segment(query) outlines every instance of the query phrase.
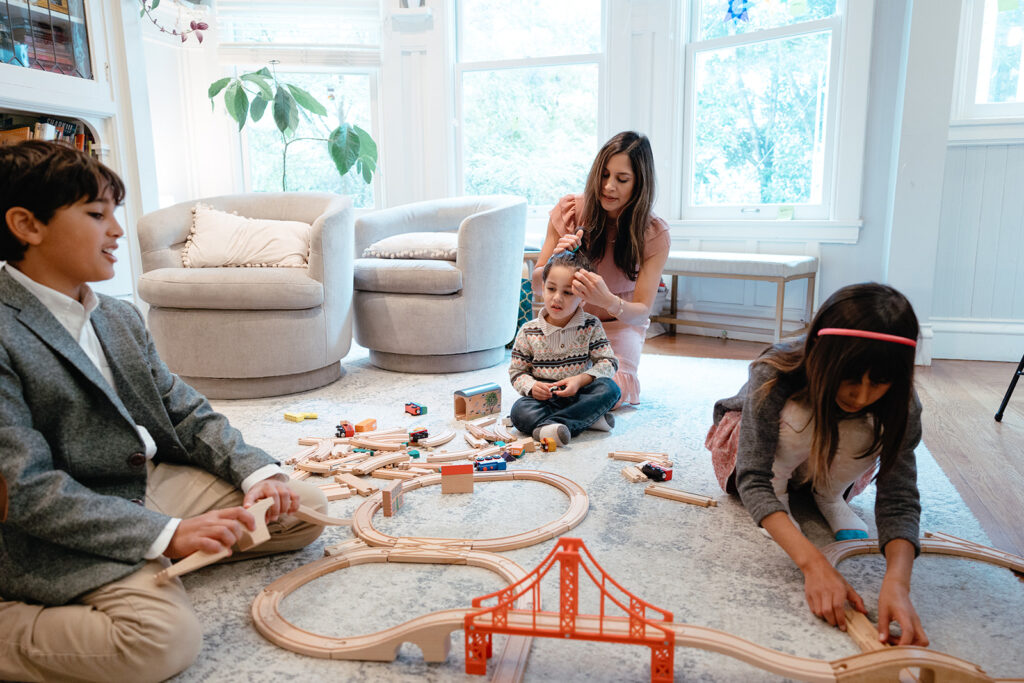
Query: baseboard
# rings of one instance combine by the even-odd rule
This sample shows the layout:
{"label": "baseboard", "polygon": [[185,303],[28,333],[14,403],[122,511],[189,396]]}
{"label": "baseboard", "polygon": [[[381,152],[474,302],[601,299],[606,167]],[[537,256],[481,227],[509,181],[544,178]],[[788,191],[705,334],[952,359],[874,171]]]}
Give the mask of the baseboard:
{"label": "baseboard", "polygon": [[942,359],[951,359],[1018,362],[1024,352],[1024,320],[952,318],[931,318],[930,322],[933,330],[932,357]]}

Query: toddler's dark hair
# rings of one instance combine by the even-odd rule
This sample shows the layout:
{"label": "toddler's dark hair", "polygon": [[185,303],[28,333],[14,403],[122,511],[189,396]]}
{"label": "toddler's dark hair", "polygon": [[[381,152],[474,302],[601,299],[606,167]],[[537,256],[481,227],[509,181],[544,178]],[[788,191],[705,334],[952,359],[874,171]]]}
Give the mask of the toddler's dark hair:
{"label": "toddler's dark hair", "polygon": [[[0,146],[0,217],[5,217],[10,208],[19,207],[27,209],[41,222],[48,223],[57,210],[83,200],[90,202],[97,200],[107,191],[111,192],[115,204],[121,204],[125,195],[125,186],[117,174],[86,152],[53,142],[31,140],[8,146]],[[0,260],[16,262],[22,259],[27,248],[6,228],[0,231]]]}
{"label": "toddler's dark hair", "polygon": [[553,255],[549,258],[542,271],[542,281],[546,281],[549,273],[553,266],[558,266],[571,268],[574,272],[578,270],[592,270],[592,263],[589,257],[580,249],[575,252],[569,251],[564,251]]}

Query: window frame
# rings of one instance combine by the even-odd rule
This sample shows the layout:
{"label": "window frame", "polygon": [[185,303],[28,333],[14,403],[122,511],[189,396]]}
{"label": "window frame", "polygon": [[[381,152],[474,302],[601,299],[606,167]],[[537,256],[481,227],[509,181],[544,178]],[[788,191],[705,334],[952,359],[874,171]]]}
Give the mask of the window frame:
{"label": "window frame", "polygon": [[[788,227],[778,231],[803,240],[820,231],[830,241],[856,242],[861,222],[860,204],[869,79],[871,39],[875,0],[838,0],[836,16],[754,32],[702,41],[690,40],[699,25],[700,2],[690,0],[687,10],[680,13],[680,57],[684,77],[678,95],[674,133],[677,139],[674,163],[679,175],[673,185],[672,209],[681,220],[671,222],[681,238],[707,234],[706,226],[728,229],[730,233],[747,234],[747,228],[759,223]],[[722,207],[699,207],[691,204],[694,130],[695,68],[697,54],[707,50],[813,33],[832,28],[825,150],[821,203],[813,205],[784,205],[793,207],[792,220],[777,220],[777,204]],[[752,208],[760,211],[743,211]]]}
{"label": "window frame", "polygon": [[[606,99],[607,85],[608,19],[610,0],[601,0],[600,52],[543,57],[469,61],[460,61],[462,36],[460,30],[462,1],[454,0],[452,21],[454,54],[453,67],[454,126],[455,130],[454,141],[455,186],[459,194],[465,194],[463,122],[463,97],[464,93],[463,78],[466,73],[484,71],[593,64],[598,68],[597,113],[597,145],[601,145],[607,137],[607,108]],[[546,225],[552,205],[527,205],[527,220],[531,228],[542,222]]]}

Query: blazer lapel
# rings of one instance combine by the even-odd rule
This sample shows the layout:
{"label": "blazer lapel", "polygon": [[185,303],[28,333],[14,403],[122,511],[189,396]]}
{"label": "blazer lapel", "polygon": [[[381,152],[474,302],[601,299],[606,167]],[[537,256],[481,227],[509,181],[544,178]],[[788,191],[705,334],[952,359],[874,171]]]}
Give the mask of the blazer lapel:
{"label": "blazer lapel", "polygon": [[122,398],[125,408],[133,417],[133,423],[141,424],[147,422],[139,412],[144,410],[147,416],[152,417],[147,400],[136,391],[136,386],[145,386],[138,380],[151,377],[149,367],[143,361],[140,355],[131,351],[138,347],[135,338],[125,334],[123,328],[111,324],[106,313],[101,306],[92,312],[91,318],[94,328],[102,346],[116,384],[118,396]]}
{"label": "blazer lapel", "polygon": [[105,379],[99,369],[88,357],[76,341],[41,302],[5,272],[0,270],[0,300],[19,311],[18,320],[33,333],[57,355],[65,360],[78,371],[113,403],[123,417],[134,425],[134,421],[124,406],[114,389]]}

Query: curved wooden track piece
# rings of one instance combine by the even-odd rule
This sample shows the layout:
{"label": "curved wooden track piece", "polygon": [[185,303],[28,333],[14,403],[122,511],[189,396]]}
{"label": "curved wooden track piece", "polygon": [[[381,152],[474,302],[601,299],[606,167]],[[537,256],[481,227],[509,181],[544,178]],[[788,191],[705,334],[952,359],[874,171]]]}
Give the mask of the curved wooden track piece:
{"label": "curved wooden track piece", "polygon": [[[940,532],[928,532],[920,539],[921,553],[928,553],[963,557],[989,563],[1019,572],[1024,572],[1024,557],[1019,556]],[[834,567],[848,557],[879,552],[877,539],[856,539],[832,543],[822,548],[822,552]]]}
{"label": "curved wooden track piece", "polygon": [[308,523],[320,526],[348,526],[352,523],[351,519],[331,517],[306,506],[300,505],[299,510],[291,515],[297,518]]}
{"label": "curved wooden track piece", "polygon": [[419,442],[425,447],[432,448],[445,444],[454,439],[456,435],[456,431],[446,426],[442,431]]}
{"label": "curved wooden track piece", "polygon": [[[414,539],[430,544],[471,548],[475,550],[503,551],[529,546],[563,534],[578,525],[585,517],[589,508],[589,499],[584,489],[574,482],[557,474],[535,470],[507,470],[474,473],[474,482],[510,480],[531,480],[548,484],[560,490],[569,497],[569,507],[561,517],[536,529],[511,536],[487,539],[448,539],[436,538]],[[410,540],[383,534],[372,526],[372,517],[382,504],[380,496],[374,495],[362,503],[353,514],[352,523],[353,534],[372,546],[394,546]],[[429,474],[404,482],[403,494],[422,487],[440,484],[441,474]]]}

